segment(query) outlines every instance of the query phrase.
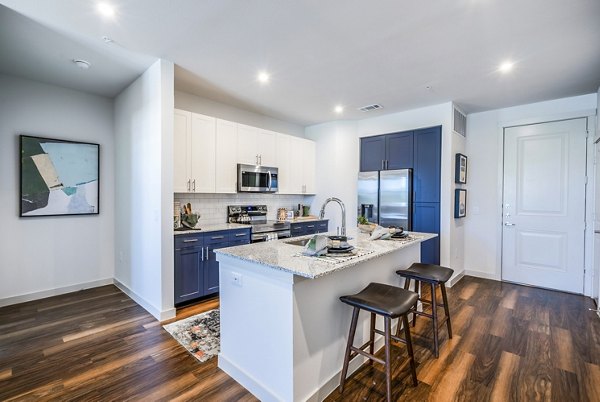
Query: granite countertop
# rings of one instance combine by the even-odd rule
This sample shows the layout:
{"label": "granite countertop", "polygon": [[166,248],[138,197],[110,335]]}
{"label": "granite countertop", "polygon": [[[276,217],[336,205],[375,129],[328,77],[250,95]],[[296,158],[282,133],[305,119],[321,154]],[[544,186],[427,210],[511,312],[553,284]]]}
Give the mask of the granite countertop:
{"label": "granite countertop", "polygon": [[[311,238],[311,235],[245,245],[214,250],[215,253],[233,257],[242,260],[260,264],[266,267],[291,273],[305,278],[314,279],[364,262],[438,236],[436,234],[413,232],[409,232],[409,237],[405,239],[393,240],[379,240],[373,241],[369,240],[369,235],[360,233],[348,233],[351,238],[348,242],[355,247],[356,255],[351,257],[312,257],[302,255],[303,247],[286,243],[293,241]],[[335,233],[327,233],[328,236]]]}
{"label": "granite countertop", "polygon": [[217,231],[237,229],[244,229],[252,227],[246,224],[228,223],[222,223],[224,224],[202,225],[200,226],[200,230],[192,230],[178,231],[174,231],[174,235],[191,234],[203,233]]}

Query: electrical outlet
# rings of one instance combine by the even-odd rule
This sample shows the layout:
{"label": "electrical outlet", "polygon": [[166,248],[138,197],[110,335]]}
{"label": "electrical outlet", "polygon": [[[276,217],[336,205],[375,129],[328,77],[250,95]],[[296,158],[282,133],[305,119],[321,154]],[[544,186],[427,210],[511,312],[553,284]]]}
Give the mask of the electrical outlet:
{"label": "electrical outlet", "polygon": [[241,287],[243,284],[243,277],[241,274],[234,272],[232,272],[232,283],[237,286]]}

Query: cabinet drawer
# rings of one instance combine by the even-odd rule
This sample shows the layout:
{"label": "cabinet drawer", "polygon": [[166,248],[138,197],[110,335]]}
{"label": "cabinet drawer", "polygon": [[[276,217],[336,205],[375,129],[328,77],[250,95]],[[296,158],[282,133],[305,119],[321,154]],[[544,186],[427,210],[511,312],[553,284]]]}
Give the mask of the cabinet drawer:
{"label": "cabinet drawer", "polygon": [[203,239],[201,234],[193,234],[191,235],[179,235],[175,236],[175,249],[180,249],[196,247],[203,247]]}
{"label": "cabinet drawer", "polygon": [[225,243],[229,242],[230,237],[229,236],[229,231],[216,231],[214,232],[206,232],[204,235],[204,241],[205,245],[209,245],[221,243],[225,242]]}
{"label": "cabinet drawer", "polygon": [[234,242],[243,241],[247,243],[251,242],[250,241],[250,230],[248,229],[244,229],[242,230],[234,230],[230,231],[229,236],[229,238],[230,242]]}
{"label": "cabinet drawer", "polygon": [[320,221],[318,222],[317,223],[317,232],[319,233],[323,233],[328,231],[328,221]]}

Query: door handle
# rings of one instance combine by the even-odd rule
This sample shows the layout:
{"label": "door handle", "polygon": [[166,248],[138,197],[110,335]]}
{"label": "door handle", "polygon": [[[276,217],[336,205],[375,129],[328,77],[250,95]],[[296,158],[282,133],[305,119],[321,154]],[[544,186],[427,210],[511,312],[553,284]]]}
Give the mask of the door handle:
{"label": "door handle", "polygon": [[193,183],[193,191],[195,192],[196,191],[195,186],[195,181],[196,181],[194,178]]}
{"label": "door handle", "polygon": [[503,224],[506,226],[516,226],[514,225],[516,224],[507,222]]}
{"label": "door handle", "polygon": [[380,161],[382,162],[381,166],[382,164],[382,170],[385,170],[385,160]]}
{"label": "door handle", "polygon": [[201,261],[204,261],[204,249],[202,246],[201,251]]}
{"label": "door handle", "polygon": [[271,191],[272,181],[272,175],[270,171],[267,172],[269,180],[268,181],[268,190]]}
{"label": "door handle", "polygon": [[191,181],[192,180],[188,179],[187,183],[187,187],[188,193],[191,189]]}

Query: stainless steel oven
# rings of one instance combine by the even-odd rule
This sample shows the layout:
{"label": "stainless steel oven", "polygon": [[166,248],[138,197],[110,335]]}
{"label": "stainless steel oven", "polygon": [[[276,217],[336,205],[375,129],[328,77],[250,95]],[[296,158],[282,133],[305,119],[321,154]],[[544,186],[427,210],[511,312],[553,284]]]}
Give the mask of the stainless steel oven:
{"label": "stainless steel oven", "polygon": [[238,164],[238,183],[237,188],[238,192],[274,192],[278,191],[278,169],[274,167],[259,166],[240,164]]}
{"label": "stainless steel oven", "polygon": [[253,243],[291,237],[290,223],[286,221],[267,220],[267,205],[233,205],[228,207],[228,223],[234,223],[247,224],[251,225],[251,240]]}

